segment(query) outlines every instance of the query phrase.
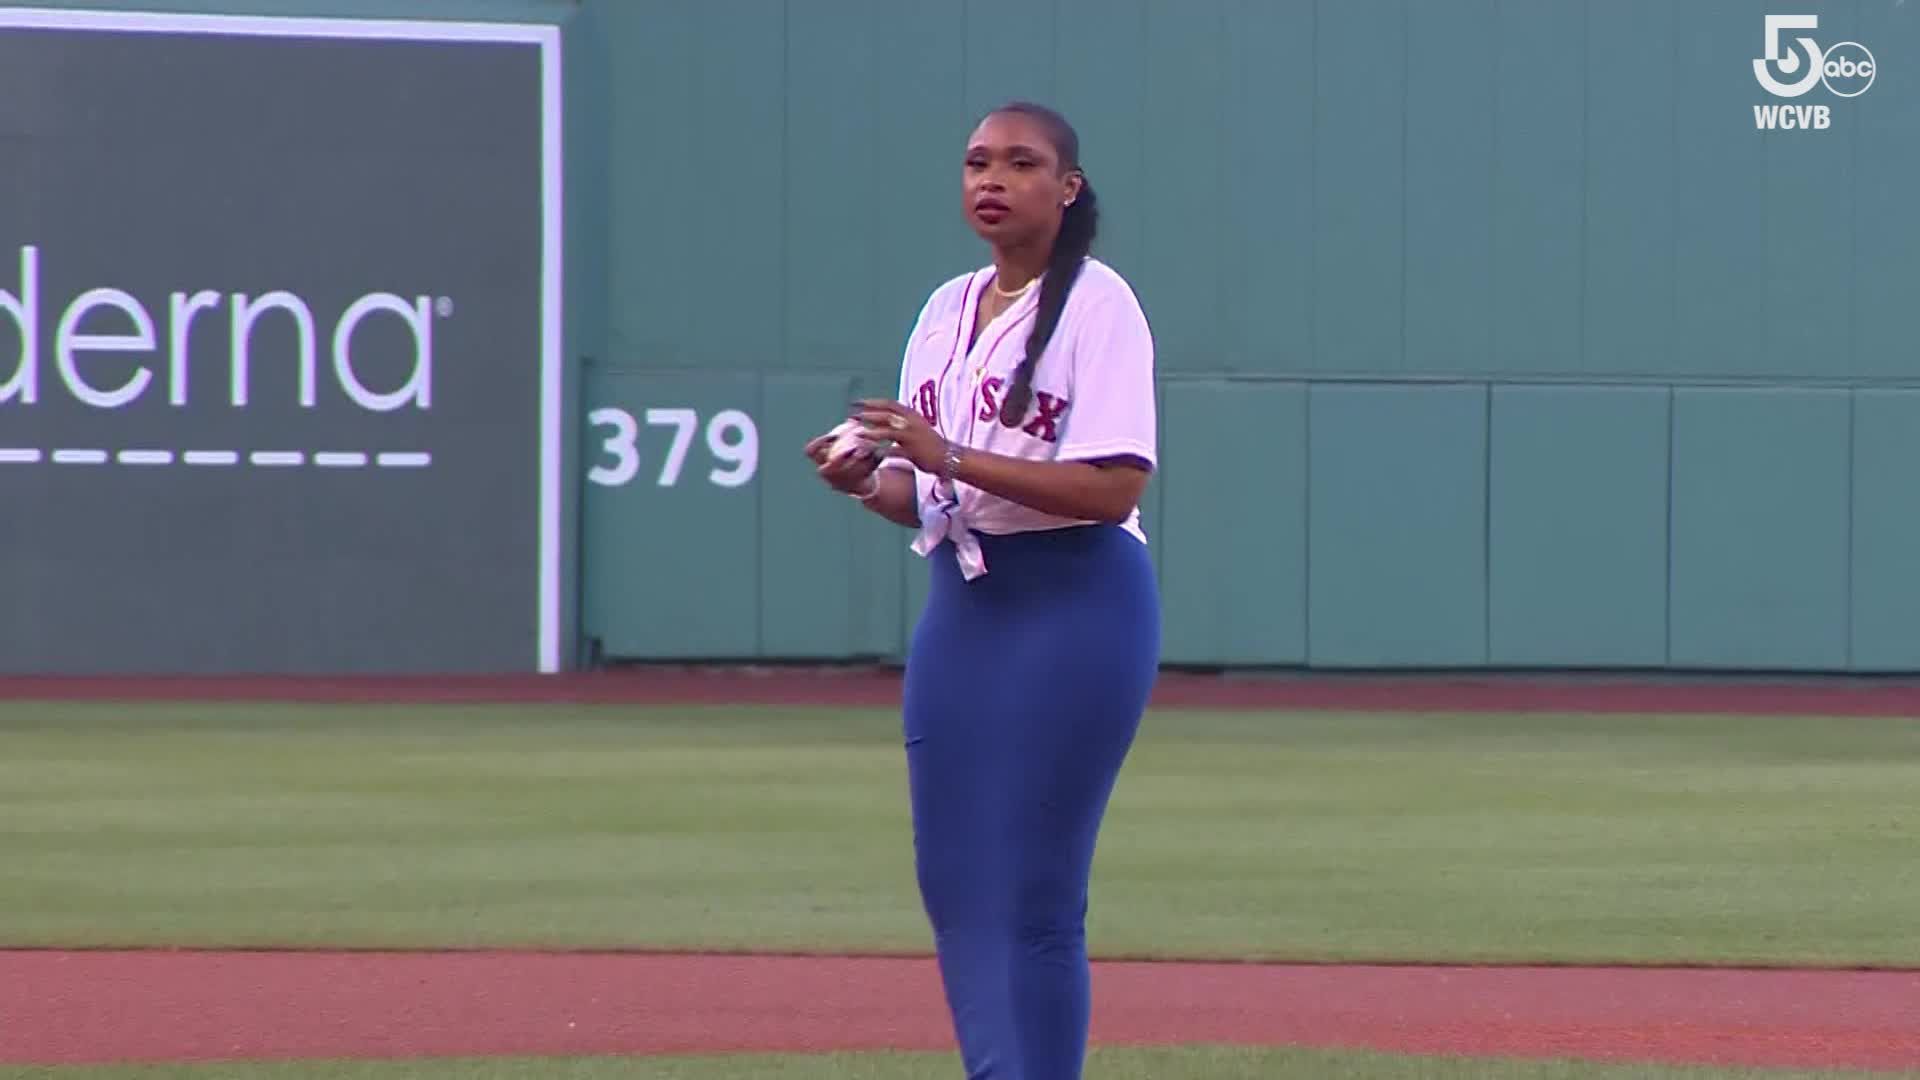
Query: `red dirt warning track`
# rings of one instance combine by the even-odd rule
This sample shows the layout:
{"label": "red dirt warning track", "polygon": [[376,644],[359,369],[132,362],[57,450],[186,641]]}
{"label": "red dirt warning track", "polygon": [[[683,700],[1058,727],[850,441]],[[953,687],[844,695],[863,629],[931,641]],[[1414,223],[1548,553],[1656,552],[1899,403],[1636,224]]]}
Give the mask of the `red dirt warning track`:
{"label": "red dirt warning track", "polygon": [[[0,952],[0,1062],[39,1064],[299,1058],[606,1054],[853,1049],[949,1049],[951,1043],[934,964],[926,959],[472,952],[460,953],[86,952]],[[1406,1052],[1856,1068],[1920,1068],[1920,973],[1545,968],[1337,967],[1229,964],[1111,963],[1096,965],[1094,1040],[1103,1044],[1223,1043],[1376,1048]]]}
{"label": "red dirt warning track", "polygon": [[[1920,678],[1885,676],[1714,676],[1705,678],[1487,674],[1337,674],[1227,675],[1166,670],[1158,679],[1152,704],[1168,708],[1421,712],[1717,713],[1767,715],[1920,717]],[[0,700],[207,701],[346,703],[486,703],[807,705],[829,707],[897,707],[901,697],[900,672],[887,668],[693,667],[637,666],[554,675],[444,676],[0,676]]]}

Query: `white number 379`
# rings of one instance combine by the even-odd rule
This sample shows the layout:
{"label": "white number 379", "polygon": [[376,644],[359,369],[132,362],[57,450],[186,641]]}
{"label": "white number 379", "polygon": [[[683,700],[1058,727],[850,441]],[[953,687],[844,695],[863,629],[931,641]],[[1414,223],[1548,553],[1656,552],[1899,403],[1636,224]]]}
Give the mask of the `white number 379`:
{"label": "white number 379", "polygon": [[[714,414],[705,425],[705,445],[715,463],[706,473],[708,481],[720,487],[736,488],[750,482],[758,468],[758,434],[753,421],[744,411],[729,409]],[[619,407],[602,407],[589,412],[588,419],[593,429],[612,428],[600,443],[600,449],[612,462],[593,465],[588,474],[590,480],[603,486],[620,487],[632,482],[640,470],[639,425],[632,413]],[[679,483],[700,420],[697,411],[685,408],[650,408],[644,411],[644,423],[650,428],[672,428],[672,434],[656,477],[656,486],[669,487]]]}

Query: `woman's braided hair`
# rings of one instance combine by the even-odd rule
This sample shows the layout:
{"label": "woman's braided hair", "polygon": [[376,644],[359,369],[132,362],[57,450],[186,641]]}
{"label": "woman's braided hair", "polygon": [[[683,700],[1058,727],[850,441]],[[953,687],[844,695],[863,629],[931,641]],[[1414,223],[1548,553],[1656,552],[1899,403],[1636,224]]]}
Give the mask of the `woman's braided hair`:
{"label": "woman's braided hair", "polygon": [[1062,173],[1081,172],[1082,186],[1076,198],[1063,209],[1061,222],[1042,279],[1034,325],[1000,411],[1000,422],[1009,428],[1023,425],[1032,400],[1032,382],[1037,364],[1058,325],[1069,294],[1096,239],[1099,212],[1096,194],[1080,169],[1078,135],[1060,113],[1041,105],[1017,100],[995,109],[992,115],[1017,114],[1033,118],[1044,127],[1054,148]]}

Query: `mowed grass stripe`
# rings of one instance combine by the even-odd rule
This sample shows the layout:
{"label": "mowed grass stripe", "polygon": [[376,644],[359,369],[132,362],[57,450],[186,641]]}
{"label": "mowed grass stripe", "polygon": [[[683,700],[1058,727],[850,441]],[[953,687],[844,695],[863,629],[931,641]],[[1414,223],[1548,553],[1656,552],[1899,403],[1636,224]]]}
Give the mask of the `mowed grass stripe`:
{"label": "mowed grass stripe", "polygon": [[[915,889],[897,715],[881,710],[492,706],[89,705],[0,702],[0,945],[540,946],[923,951],[928,942]],[[1902,720],[1670,716],[1251,714],[1155,712],[1122,779],[1098,856],[1090,929],[1096,954],[1261,957],[1274,959],[1920,965],[1914,794],[1920,787],[1920,722]]]}
{"label": "mowed grass stripe", "polygon": [[[0,1080],[385,1080],[397,1078],[484,1080],[824,1080],[951,1080],[958,1062],[952,1054],[896,1053],[679,1058],[487,1059],[154,1066],[25,1069],[0,1067]],[[1102,1080],[1866,1080],[1891,1074],[1842,1071],[1765,1070],[1555,1061],[1523,1061],[1245,1048],[1186,1047],[1144,1050],[1095,1048],[1085,1072]]]}

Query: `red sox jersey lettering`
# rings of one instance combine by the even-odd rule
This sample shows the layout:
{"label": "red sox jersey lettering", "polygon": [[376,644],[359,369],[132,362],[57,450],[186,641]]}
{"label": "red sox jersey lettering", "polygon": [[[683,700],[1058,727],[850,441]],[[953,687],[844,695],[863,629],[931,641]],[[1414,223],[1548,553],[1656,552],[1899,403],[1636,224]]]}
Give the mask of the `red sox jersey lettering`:
{"label": "red sox jersey lettering", "polygon": [[[1028,414],[1028,422],[1020,429],[1026,434],[1048,443],[1058,443],[1059,426],[1071,403],[1068,399],[1042,390],[1035,392]],[[982,423],[995,423],[999,421],[1000,396],[1008,381],[999,376],[987,378],[978,393],[979,407],[975,415]]]}
{"label": "red sox jersey lettering", "polygon": [[937,429],[940,425],[937,386],[935,380],[929,379],[921,383],[913,401],[920,413],[929,425]]}

